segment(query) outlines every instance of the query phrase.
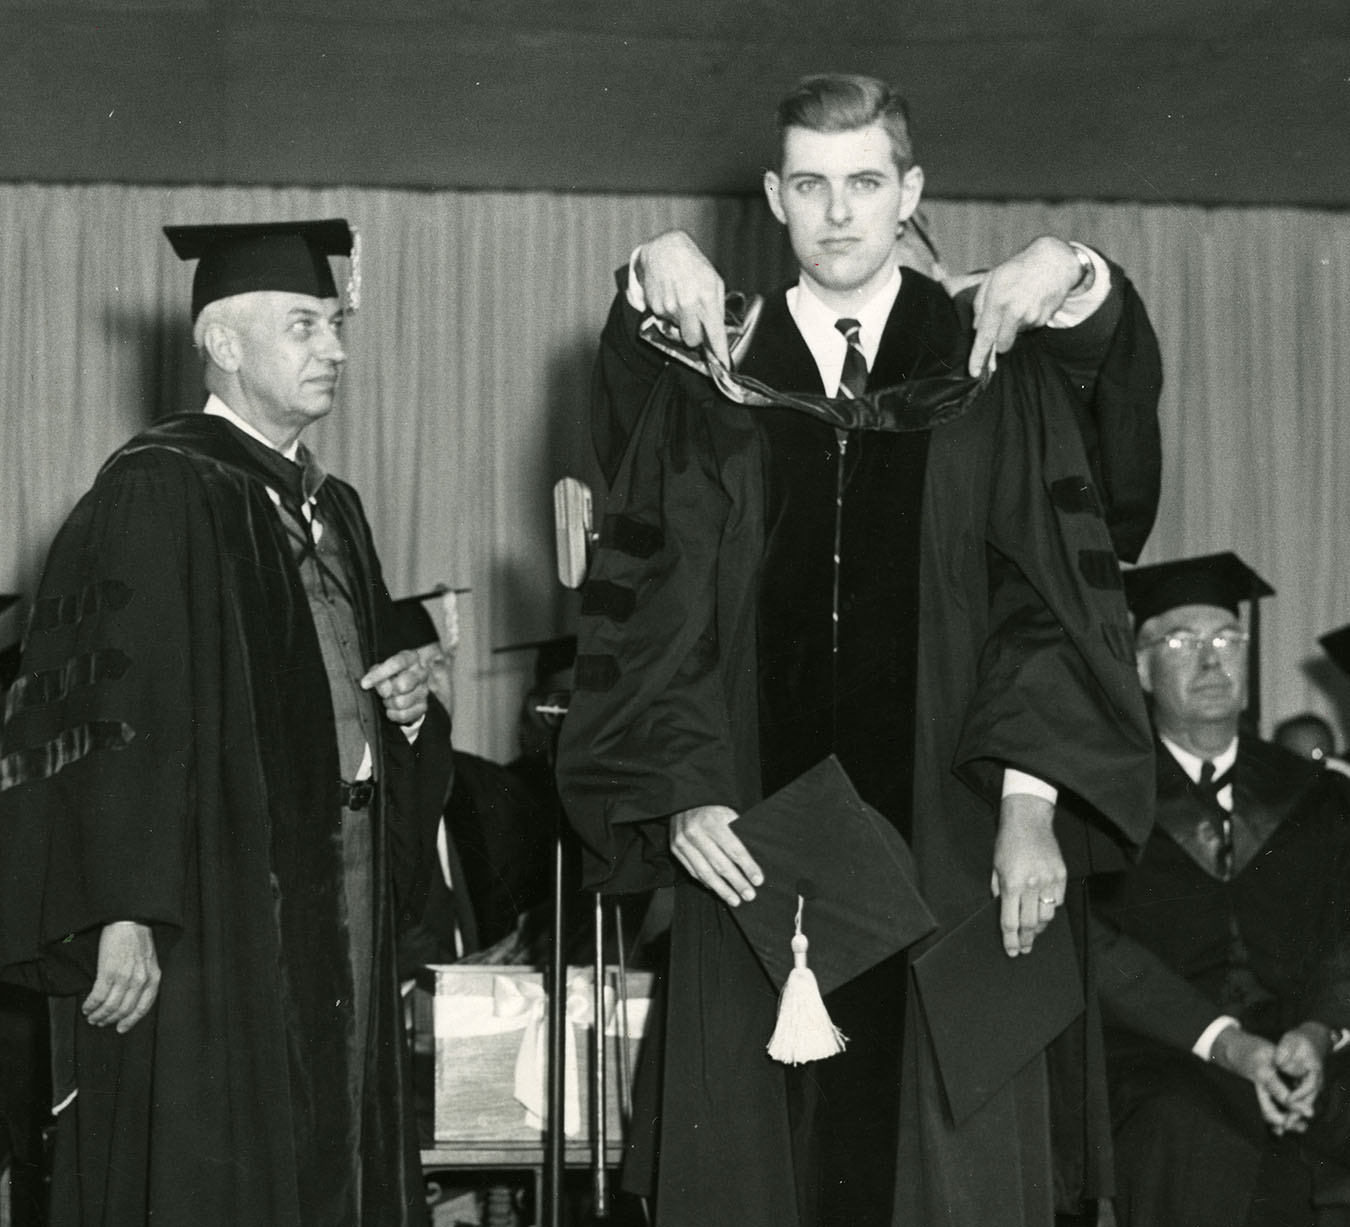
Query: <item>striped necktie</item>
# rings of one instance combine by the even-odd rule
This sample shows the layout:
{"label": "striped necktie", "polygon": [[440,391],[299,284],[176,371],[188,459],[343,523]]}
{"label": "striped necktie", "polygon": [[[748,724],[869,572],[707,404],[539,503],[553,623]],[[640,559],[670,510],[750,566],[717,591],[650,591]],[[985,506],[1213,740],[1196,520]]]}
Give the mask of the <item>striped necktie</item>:
{"label": "striped necktie", "polygon": [[850,318],[839,318],[834,325],[843,335],[848,345],[842,368],[838,393],[856,399],[861,397],[865,391],[868,377],[868,367],[860,345],[860,321]]}

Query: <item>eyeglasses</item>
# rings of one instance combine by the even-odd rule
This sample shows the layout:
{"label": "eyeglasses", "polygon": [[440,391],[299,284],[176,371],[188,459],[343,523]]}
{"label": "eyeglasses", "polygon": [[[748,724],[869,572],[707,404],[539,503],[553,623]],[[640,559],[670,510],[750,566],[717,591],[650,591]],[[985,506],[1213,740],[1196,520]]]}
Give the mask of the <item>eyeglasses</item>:
{"label": "eyeglasses", "polygon": [[1148,648],[1160,646],[1177,655],[1198,656],[1209,646],[1217,654],[1230,656],[1238,652],[1249,642],[1250,636],[1247,632],[1235,629],[1221,631],[1208,635],[1202,635],[1186,631],[1177,631],[1150,641],[1141,646]]}

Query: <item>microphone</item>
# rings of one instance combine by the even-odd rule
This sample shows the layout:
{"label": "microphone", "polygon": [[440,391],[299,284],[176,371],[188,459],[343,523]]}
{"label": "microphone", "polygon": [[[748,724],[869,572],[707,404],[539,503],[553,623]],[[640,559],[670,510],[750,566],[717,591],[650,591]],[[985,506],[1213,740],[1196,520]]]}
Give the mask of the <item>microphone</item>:
{"label": "microphone", "polygon": [[563,477],[554,485],[555,543],[558,579],[564,587],[573,590],[580,588],[585,580],[590,559],[591,549],[599,535],[593,531],[593,507],[591,490],[587,484],[573,477]]}

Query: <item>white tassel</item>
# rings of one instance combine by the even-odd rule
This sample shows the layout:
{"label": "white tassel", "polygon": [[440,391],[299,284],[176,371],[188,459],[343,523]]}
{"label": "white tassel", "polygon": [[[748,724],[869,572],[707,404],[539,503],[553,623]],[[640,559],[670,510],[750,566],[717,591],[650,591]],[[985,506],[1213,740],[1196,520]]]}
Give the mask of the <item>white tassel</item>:
{"label": "white tassel", "polygon": [[362,279],[361,258],[361,236],[358,226],[348,224],[351,237],[351,249],[349,255],[349,275],[345,290],[345,310],[353,314],[359,310],[361,303],[361,283]]}
{"label": "white tassel", "polygon": [[806,955],[809,943],[802,930],[803,897],[799,894],[795,922],[795,931],[791,944],[795,962],[780,995],[776,1027],[767,1047],[768,1054],[776,1061],[796,1065],[833,1056],[845,1049],[846,1037],[832,1022],[822,999],[814,973],[808,968]]}

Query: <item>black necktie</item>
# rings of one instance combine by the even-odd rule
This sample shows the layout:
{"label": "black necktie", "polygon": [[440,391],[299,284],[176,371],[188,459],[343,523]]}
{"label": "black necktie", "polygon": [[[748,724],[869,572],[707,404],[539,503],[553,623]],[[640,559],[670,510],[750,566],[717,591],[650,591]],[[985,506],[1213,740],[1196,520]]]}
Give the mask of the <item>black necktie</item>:
{"label": "black necktie", "polygon": [[1221,814],[1214,826],[1216,866],[1220,879],[1227,881],[1232,878],[1234,869],[1234,850],[1232,820],[1229,812],[1224,810],[1217,796],[1231,781],[1231,769],[1216,778],[1214,764],[1206,759],[1202,764],[1197,787]]}
{"label": "black necktie", "polygon": [[[1229,940],[1224,978],[1218,991],[1220,1008],[1241,1018],[1255,1006],[1270,1000],[1271,996],[1252,969],[1236,911],[1230,902],[1228,913]],[[1223,815],[1215,825],[1216,867],[1220,881],[1230,882],[1235,872],[1235,851],[1232,815],[1221,808],[1217,794],[1232,782],[1233,766],[1216,778],[1213,762],[1204,761],[1197,786]]]}
{"label": "black necktie", "polygon": [[859,399],[865,392],[868,375],[867,363],[860,346],[860,321],[850,318],[839,318],[834,325],[844,336],[848,345],[842,368],[840,383],[840,394]]}

